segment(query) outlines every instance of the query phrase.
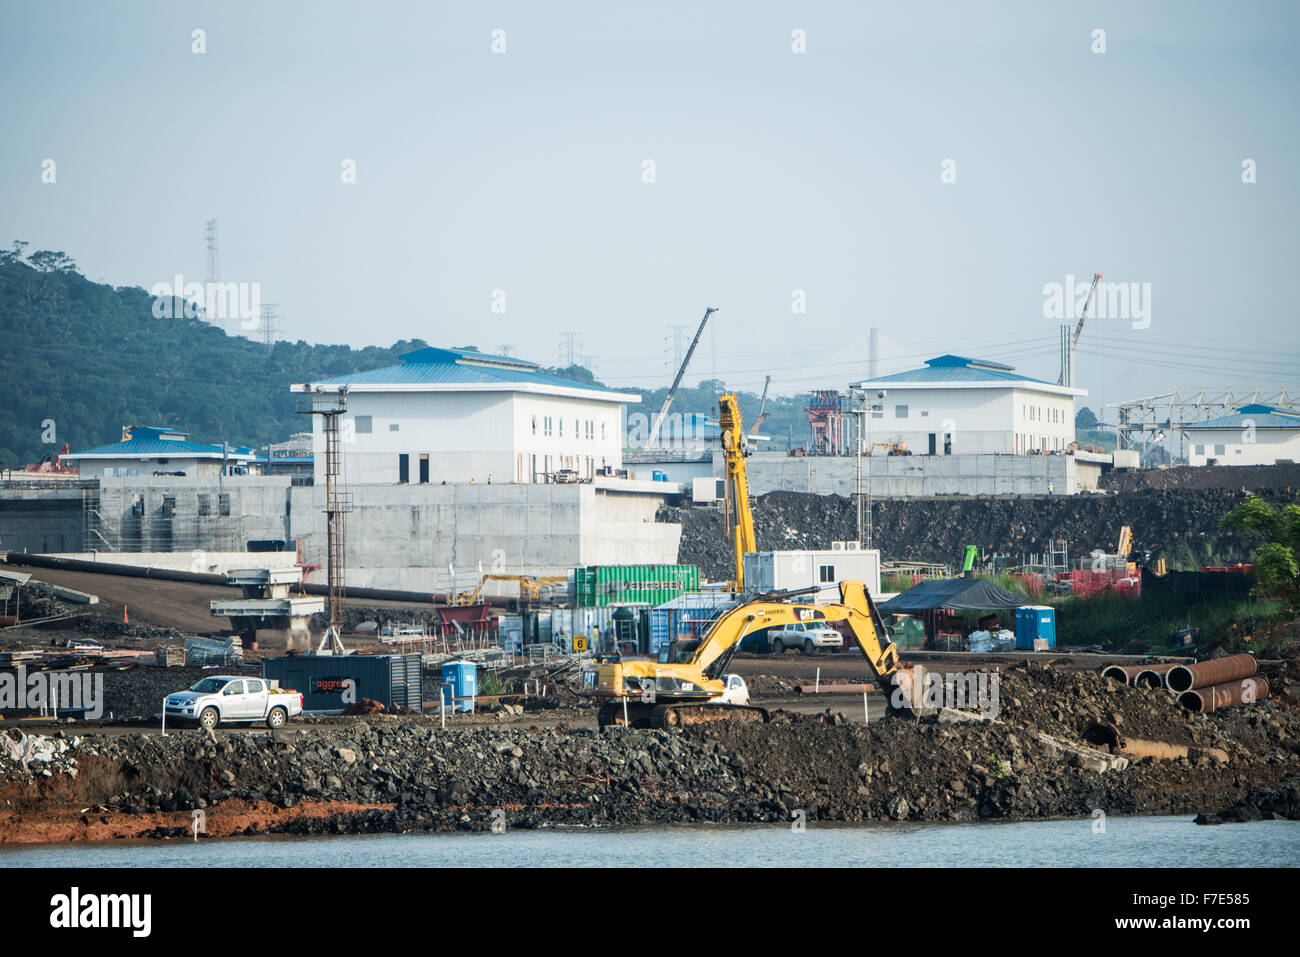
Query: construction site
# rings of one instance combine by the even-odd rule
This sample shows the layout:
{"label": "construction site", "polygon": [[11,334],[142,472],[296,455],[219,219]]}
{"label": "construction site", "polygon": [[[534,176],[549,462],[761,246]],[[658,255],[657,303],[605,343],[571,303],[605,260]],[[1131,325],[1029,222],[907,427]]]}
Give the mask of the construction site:
{"label": "construction site", "polygon": [[[1106,473],[1096,494],[885,497],[773,491],[755,497],[749,485],[750,443],[735,394],[722,393],[717,410],[718,485],[707,495],[644,491],[632,475],[571,486],[639,525],[636,541],[672,544],[664,563],[562,565],[555,555],[514,561],[420,578],[421,522],[391,498],[427,490],[346,485],[341,425],[353,396],[346,389],[307,390],[299,410],[321,422],[319,481],[296,549],[189,554],[152,543],[147,551],[6,553],[1,640],[0,841],[8,843],[194,838],[191,815],[202,810],[205,837],[494,829],[505,807],[512,827],[819,821],[952,821],[1169,814],[1220,824],[1300,815],[1300,625],[1285,616],[1202,628],[1158,610],[1251,599],[1251,539],[1219,524],[1244,499],[1268,509],[1294,502],[1295,467]],[[566,484],[462,485],[428,487],[427,492],[459,496],[429,513],[432,527],[463,524],[468,506],[516,511],[495,530],[478,514],[471,533],[497,544],[528,528],[510,489],[567,493]],[[410,548],[376,568],[374,521],[411,528]],[[1074,621],[1095,601],[1130,603],[1116,625]],[[206,688],[225,686],[224,696],[263,698],[251,713],[222,697],[185,709]],[[1156,622],[1139,630],[1140,608],[1150,606]],[[325,542],[318,562],[303,537]]]}

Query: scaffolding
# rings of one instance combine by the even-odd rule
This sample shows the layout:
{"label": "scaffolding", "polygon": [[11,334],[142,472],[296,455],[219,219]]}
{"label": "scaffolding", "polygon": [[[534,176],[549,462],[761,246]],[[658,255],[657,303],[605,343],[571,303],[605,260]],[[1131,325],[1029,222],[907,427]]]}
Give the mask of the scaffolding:
{"label": "scaffolding", "polygon": [[346,655],[340,636],[343,623],[343,604],[346,576],[346,514],[354,508],[351,494],[341,490],[342,478],[342,459],[340,445],[340,420],[347,407],[347,389],[345,385],[336,390],[308,392],[300,396],[297,413],[321,416],[325,451],[325,504],[327,543],[327,629],[317,650],[318,654]]}
{"label": "scaffolding", "polygon": [[[1292,397],[1285,385],[1271,390],[1258,386],[1250,390],[1204,387],[1194,390],[1175,389],[1167,393],[1114,403],[1109,403],[1103,408],[1116,410],[1117,445],[1121,449],[1132,449],[1140,446],[1170,444],[1166,449],[1171,458],[1186,459],[1186,437],[1182,426],[1237,412],[1243,405],[1262,404],[1300,413],[1300,396]],[[1178,441],[1177,454],[1171,446],[1176,433]]]}

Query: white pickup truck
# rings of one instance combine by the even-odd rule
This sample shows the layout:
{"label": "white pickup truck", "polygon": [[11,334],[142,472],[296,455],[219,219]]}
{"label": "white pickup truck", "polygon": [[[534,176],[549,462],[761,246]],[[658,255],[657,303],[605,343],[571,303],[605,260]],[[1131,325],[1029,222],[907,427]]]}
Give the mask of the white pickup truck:
{"label": "white pickup truck", "polygon": [[780,654],[789,649],[799,649],[810,655],[818,650],[831,651],[843,648],[843,635],[827,625],[813,621],[791,623],[779,628],[773,628],[768,632],[771,653]]}
{"label": "white pickup truck", "polygon": [[223,723],[265,722],[272,729],[282,727],[290,717],[300,715],[303,710],[303,697],[300,693],[272,687],[266,679],[234,676],[212,676],[203,679],[186,691],[171,694],[165,699],[164,710],[166,717],[183,722],[192,721],[205,728],[212,729]]}

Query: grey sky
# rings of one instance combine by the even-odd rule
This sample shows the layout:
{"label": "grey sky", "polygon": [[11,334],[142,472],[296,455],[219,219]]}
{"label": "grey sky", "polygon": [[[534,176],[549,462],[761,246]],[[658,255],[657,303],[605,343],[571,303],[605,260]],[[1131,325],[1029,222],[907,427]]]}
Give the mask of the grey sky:
{"label": "grey sky", "polygon": [[[1057,322],[1043,317],[1043,284],[1103,272],[1107,280],[1152,284],[1150,328],[1115,318],[1088,324],[1077,369],[1089,406],[1186,385],[1300,384],[1294,278],[1300,251],[1298,5],[1294,3],[585,3],[364,4],[6,3],[0,9],[0,67],[6,82],[0,176],[0,243],[18,238],[73,254],[88,277],[121,285],[204,278],[203,222],[218,218],[223,280],[261,282],[263,300],[280,303],[290,338],[364,345],[417,336],[441,345],[514,346],[523,357],[555,363],[562,332],[577,331],[601,378],[617,385],[668,384],[664,339],[673,323],[694,327],[705,305],[720,306],[687,381],[717,374],[736,387],[758,389],[769,372],[776,392],[839,386],[866,374],[867,328],[878,324],[893,349],[885,372],[943,351],[1009,361],[1026,374],[1057,377]],[[57,161],[57,183],[41,183],[41,162]],[[1242,160],[1256,161],[1258,182],[1242,184]],[[206,54],[191,53],[193,29],[206,30]],[[806,30],[807,53],[791,52],[793,29]],[[807,314],[791,312],[793,290],[806,290]],[[341,183],[343,160],[356,160],[357,183]],[[491,313],[495,289],[505,290],[507,314]],[[956,183],[940,182],[944,160],[956,161]],[[506,53],[491,52],[494,29],[505,30]],[[656,183],[642,183],[643,160],[655,161]],[[1106,53],[1091,52],[1096,28],[1105,29]]]}

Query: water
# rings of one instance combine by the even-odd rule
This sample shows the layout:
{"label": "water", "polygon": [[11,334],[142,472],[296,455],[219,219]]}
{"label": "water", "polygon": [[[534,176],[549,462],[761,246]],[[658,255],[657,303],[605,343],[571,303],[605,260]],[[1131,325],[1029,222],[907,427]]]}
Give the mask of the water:
{"label": "water", "polygon": [[487,833],[377,835],[306,838],[275,837],[120,844],[64,844],[53,846],[0,848],[0,867],[289,867],[658,866],[668,862],[680,866],[744,865],[751,866],[1150,866],[1297,866],[1300,862],[1300,822],[1274,821],[1206,827],[1193,825],[1190,817],[1111,817],[1100,834],[1093,819],[1010,823],[834,825],[811,823],[800,833],[779,825],[655,827],[608,829],[555,828]]}

